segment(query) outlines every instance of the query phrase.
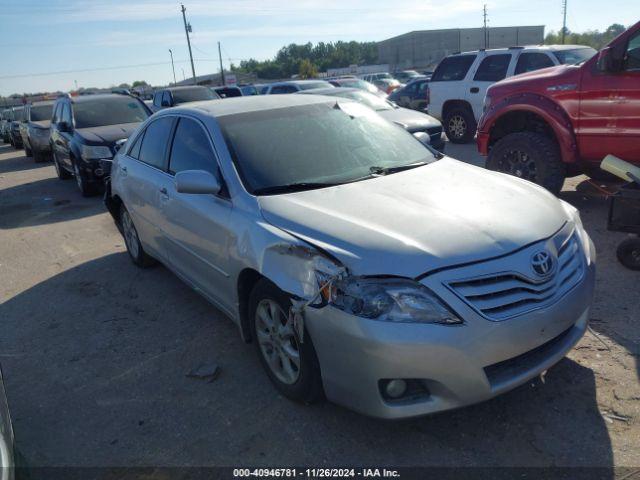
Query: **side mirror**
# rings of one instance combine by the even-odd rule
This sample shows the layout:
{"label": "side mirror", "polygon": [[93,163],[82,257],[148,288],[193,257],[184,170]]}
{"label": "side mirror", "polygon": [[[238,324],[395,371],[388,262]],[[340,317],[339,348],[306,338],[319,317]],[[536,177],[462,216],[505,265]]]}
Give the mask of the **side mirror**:
{"label": "side mirror", "polygon": [[68,122],[64,121],[60,121],[59,123],[58,121],[57,127],[60,132],[67,133],[71,131],[71,126]]}
{"label": "side mirror", "polygon": [[115,142],[114,149],[116,153],[122,148],[127,141],[127,139],[120,139]]}
{"label": "side mirror", "polygon": [[220,183],[216,177],[209,172],[202,170],[186,170],[175,174],[175,181],[176,189],[179,193],[196,194],[218,194],[221,189]]}
{"label": "side mirror", "polygon": [[423,144],[426,145],[431,145],[430,137],[427,133],[423,132],[417,132],[412,135]]}

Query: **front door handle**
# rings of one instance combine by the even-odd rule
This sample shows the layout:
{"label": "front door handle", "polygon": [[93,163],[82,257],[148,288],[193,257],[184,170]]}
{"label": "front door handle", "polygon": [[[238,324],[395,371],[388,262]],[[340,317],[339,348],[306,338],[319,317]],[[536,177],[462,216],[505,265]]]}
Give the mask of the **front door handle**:
{"label": "front door handle", "polygon": [[473,93],[477,93],[479,92],[479,88],[477,87],[472,87],[471,89],[470,87],[470,92]]}
{"label": "front door handle", "polygon": [[168,193],[167,189],[164,187],[163,186],[160,190],[160,193],[164,195],[167,195]]}

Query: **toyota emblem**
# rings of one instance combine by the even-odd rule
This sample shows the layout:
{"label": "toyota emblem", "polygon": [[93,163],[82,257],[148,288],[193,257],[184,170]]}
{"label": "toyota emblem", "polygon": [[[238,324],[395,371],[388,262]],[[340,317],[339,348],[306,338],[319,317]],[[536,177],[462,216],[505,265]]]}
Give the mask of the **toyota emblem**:
{"label": "toyota emblem", "polygon": [[535,273],[539,276],[543,277],[547,276],[552,273],[555,265],[554,259],[550,252],[546,250],[537,252],[533,255],[531,261],[532,267]]}

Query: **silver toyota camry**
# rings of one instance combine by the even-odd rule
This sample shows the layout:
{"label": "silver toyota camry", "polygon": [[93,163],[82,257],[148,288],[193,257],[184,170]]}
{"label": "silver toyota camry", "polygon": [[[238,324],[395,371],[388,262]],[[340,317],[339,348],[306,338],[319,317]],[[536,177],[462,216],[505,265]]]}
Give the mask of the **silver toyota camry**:
{"label": "silver toyota camry", "polygon": [[595,273],[595,250],[576,209],[532,183],[434,155],[410,134],[363,105],[332,97],[292,95],[237,98],[163,110],[145,121],[115,157],[105,201],[122,233],[132,261],[143,268],[159,260],[236,322],[243,340],[252,341],[269,378],[286,397],[308,403],[323,397],[371,416],[402,419],[480,402],[518,386],[557,363],[579,340],[587,327]]}

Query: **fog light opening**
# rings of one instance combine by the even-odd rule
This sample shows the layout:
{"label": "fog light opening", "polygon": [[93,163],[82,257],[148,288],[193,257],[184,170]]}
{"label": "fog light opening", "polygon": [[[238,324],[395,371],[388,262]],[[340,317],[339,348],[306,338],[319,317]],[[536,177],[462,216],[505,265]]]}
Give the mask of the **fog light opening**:
{"label": "fog light opening", "polygon": [[421,402],[429,399],[431,394],[428,387],[426,379],[384,379],[379,381],[379,386],[380,392],[384,400],[391,404],[398,403],[404,404],[408,402]]}
{"label": "fog light opening", "polygon": [[388,381],[385,387],[385,392],[388,397],[392,399],[397,399],[402,397],[406,393],[407,387],[406,381],[402,379],[395,379]]}

